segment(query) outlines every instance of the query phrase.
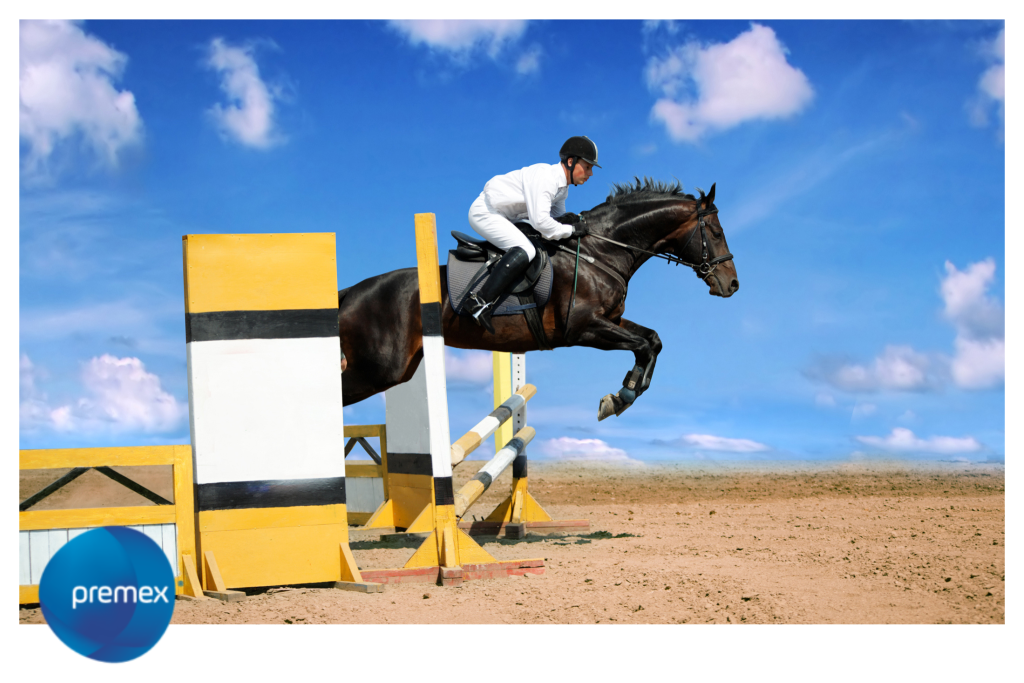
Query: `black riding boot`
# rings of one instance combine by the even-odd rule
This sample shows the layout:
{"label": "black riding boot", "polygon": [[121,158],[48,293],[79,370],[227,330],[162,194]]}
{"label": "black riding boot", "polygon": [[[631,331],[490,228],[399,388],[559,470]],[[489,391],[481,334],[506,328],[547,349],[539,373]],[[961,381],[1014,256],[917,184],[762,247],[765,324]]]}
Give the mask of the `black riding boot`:
{"label": "black riding boot", "polygon": [[507,251],[492,271],[488,279],[477,293],[469,294],[463,304],[463,308],[471,315],[476,322],[493,335],[494,329],[490,319],[499,300],[530,265],[530,260],[525,250],[520,247],[513,247]]}

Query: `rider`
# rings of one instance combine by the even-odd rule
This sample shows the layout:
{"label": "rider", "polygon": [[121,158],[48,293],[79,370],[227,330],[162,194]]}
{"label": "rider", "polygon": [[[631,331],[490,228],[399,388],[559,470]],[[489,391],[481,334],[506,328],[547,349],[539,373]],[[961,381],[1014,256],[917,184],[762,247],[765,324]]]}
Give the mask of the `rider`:
{"label": "rider", "polygon": [[599,167],[597,145],[586,136],[573,136],[560,147],[560,164],[536,164],[493,178],[486,183],[483,191],[470,207],[468,218],[472,228],[492,244],[505,252],[487,281],[477,293],[470,293],[463,305],[477,323],[493,334],[494,329],[490,319],[497,301],[527,268],[537,252],[533,244],[512,222],[527,221],[547,240],[560,240],[583,232],[574,226],[579,220],[578,215],[566,212],[565,205],[569,184],[582,185],[592,176],[592,167]]}

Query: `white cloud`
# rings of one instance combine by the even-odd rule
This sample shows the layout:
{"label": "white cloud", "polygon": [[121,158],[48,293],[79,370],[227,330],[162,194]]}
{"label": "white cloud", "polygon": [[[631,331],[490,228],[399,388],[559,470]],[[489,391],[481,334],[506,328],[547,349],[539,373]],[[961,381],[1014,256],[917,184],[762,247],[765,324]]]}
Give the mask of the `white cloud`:
{"label": "white cloud", "polygon": [[945,304],[943,314],[956,328],[959,335],[973,339],[1002,338],[1004,333],[1004,311],[1001,302],[989,296],[988,291],[994,280],[996,266],[992,257],[983,261],[971,264],[963,271],[958,270],[954,264],[948,261],[945,262],[946,277],[942,281],[940,290]]}
{"label": "white cloud", "polygon": [[538,71],[540,67],[540,60],[542,53],[540,46],[534,45],[521,54],[516,63],[516,72],[521,75],[526,75]]}
{"label": "white cloud", "polygon": [[804,73],[787,62],[787,50],[779,41],[771,28],[753,23],[751,28],[728,43],[702,46],[692,41],[676,47],[665,56],[650,58],[646,68],[646,78],[649,89],[661,95],[652,109],[653,118],[663,123],[673,140],[693,142],[712,131],[729,129],[749,120],[787,118],[798,113],[808,105],[813,96],[813,89]]}
{"label": "white cloud", "polygon": [[771,450],[769,446],[752,440],[731,438],[702,434],[689,434],[681,437],[677,442],[684,445],[708,450],[743,453],[758,452]]}
{"label": "white cloud", "polygon": [[808,372],[809,376],[849,392],[906,391],[937,391],[951,381],[956,387],[969,390],[997,388],[1005,383],[1005,317],[1003,304],[988,293],[995,279],[995,261],[991,258],[971,264],[961,272],[949,260],[945,264],[946,275],[940,284],[940,293],[944,302],[943,317],[954,327],[956,334],[953,345],[953,354],[923,353],[904,345],[890,345],[870,364],[856,364],[825,361]]}
{"label": "white cloud", "polygon": [[223,136],[249,147],[264,149],[283,142],[283,137],[275,128],[275,102],[280,99],[280,91],[271,88],[261,79],[254,55],[254,47],[250,45],[240,47],[230,46],[221,38],[213,38],[210,43],[206,66],[218,72],[221,78],[220,86],[227,99],[226,103],[217,103],[207,111],[217,124]]}
{"label": "white cloud", "polygon": [[971,436],[961,438],[944,436],[938,436],[927,439],[917,438],[911,430],[904,428],[894,428],[891,434],[885,437],[863,436],[855,437],[858,441],[886,451],[897,452],[917,452],[947,454],[953,454],[975,452],[982,450],[983,446]]}
{"label": "white cloud", "polygon": [[1002,385],[1005,380],[1005,341],[1001,339],[978,341],[958,337],[955,341],[956,354],[952,360],[950,369],[952,377],[957,386],[964,389],[985,389]]}
{"label": "white cloud", "polygon": [[26,354],[21,357],[21,390],[20,423],[25,431],[45,430],[80,434],[136,432],[164,432],[176,428],[187,414],[187,407],[162,389],[159,377],[146,371],[144,364],[137,358],[118,358],[105,354],[85,363],[80,377],[86,396],[54,406],[36,385],[37,370]]}
{"label": "white cloud", "polygon": [[941,370],[941,359],[920,353],[908,346],[889,345],[871,364],[844,364],[840,365],[826,364],[810,373],[815,377],[843,390],[853,392],[902,391],[926,391],[937,387],[940,381],[936,373]]}
{"label": "white cloud", "polygon": [[632,463],[640,462],[630,457],[624,450],[613,447],[600,439],[578,439],[567,437],[560,437],[541,442],[538,449],[547,458],[563,460]]}
{"label": "white cloud", "polygon": [[115,88],[124,71],[128,58],[94,36],[86,34],[78,24],[66,21],[20,21],[19,113],[21,138],[27,146],[26,167],[34,171],[40,170],[61,144],[78,140],[104,163],[116,167],[121,151],[142,141],[143,126],[132,92]]}
{"label": "white cloud", "polygon": [[831,394],[820,392],[815,396],[815,404],[820,407],[832,407],[836,406],[836,400]]}
{"label": "white cloud", "polygon": [[1005,378],[1005,317],[1002,303],[987,294],[995,275],[995,262],[991,258],[970,265],[961,272],[949,261],[945,262],[946,275],[941,286],[941,293],[945,303],[944,315],[955,327],[957,334],[954,344],[955,354],[951,362],[950,371],[955,385],[967,389],[983,389],[1001,385]]}
{"label": "white cloud", "polygon": [[856,419],[874,414],[877,410],[877,406],[875,404],[867,403],[857,403],[852,410],[852,419]]}
{"label": "white cloud", "polygon": [[[393,20],[388,24],[415,46],[424,45],[430,49],[444,54],[459,62],[466,62],[473,53],[482,50],[490,59],[496,59],[506,48],[520,39],[525,32],[528,22],[523,20]],[[517,69],[521,74],[523,68],[530,68],[529,52],[517,62]],[[539,51],[535,57],[534,69],[539,63]]]}
{"label": "white cloud", "polygon": [[493,381],[493,357],[490,351],[464,351],[460,354],[449,348],[445,348],[445,362],[446,380],[451,381],[458,381],[472,383],[489,383]]}
{"label": "white cloud", "polygon": [[968,110],[971,122],[974,126],[983,127],[988,125],[990,112],[995,111],[1001,125],[1004,121],[1005,113],[1005,29],[1002,29],[996,37],[984,45],[982,50],[983,56],[992,63],[984,72],[979,79],[975,96],[968,101]]}

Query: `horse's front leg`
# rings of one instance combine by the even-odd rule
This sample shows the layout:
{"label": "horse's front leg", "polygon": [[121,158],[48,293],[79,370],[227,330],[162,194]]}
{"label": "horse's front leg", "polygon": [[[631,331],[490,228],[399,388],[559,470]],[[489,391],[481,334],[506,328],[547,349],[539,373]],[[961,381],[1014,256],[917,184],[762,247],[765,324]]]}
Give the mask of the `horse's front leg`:
{"label": "horse's front leg", "polygon": [[650,386],[656,361],[662,349],[663,345],[658,334],[653,330],[642,326],[623,318],[619,323],[620,327],[647,340],[650,350],[650,358],[642,364],[640,355],[636,354],[636,364],[624,381],[624,388],[635,392],[635,396],[639,397]]}
{"label": "horse's front leg", "polygon": [[661,343],[656,333],[626,320],[622,320],[617,324],[599,316],[593,316],[586,324],[580,327],[572,345],[586,346],[603,350],[632,350],[635,357],[635,367],[626,377],[623,386],[617,394],[609,394],[601,399],[598,412],[598,421],[602,420],[611,415],[620,415],[649,384],[656,358],[661,349]]}

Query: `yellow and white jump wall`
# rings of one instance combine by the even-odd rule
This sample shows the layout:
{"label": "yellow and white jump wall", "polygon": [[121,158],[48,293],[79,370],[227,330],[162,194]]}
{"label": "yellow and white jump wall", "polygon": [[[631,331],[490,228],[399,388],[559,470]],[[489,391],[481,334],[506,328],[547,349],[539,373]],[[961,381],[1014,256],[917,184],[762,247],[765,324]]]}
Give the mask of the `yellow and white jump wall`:
{"label": "yellow and white jump wall", "polygon": [[349,549],[345,489],[345,471],[335,235],[322,234],[185,235],[183,241],[189,407],[194,467],[197,550],[203,589],[222,593],[228,588],[334,581],[357,583],[362,581]]}

